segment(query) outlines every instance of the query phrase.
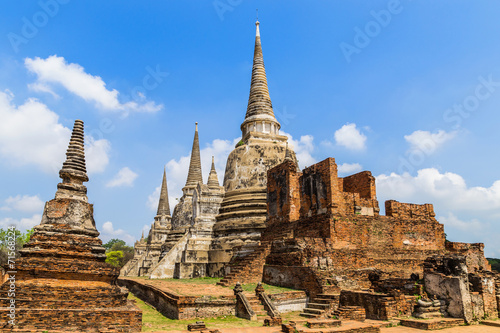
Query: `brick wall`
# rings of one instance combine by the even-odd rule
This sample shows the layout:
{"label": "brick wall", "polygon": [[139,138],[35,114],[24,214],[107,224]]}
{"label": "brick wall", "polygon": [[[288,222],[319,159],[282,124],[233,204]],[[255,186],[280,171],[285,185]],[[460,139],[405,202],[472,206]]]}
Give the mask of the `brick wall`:
{"label": "brick wall", "polygon": [[137,297],[141,299],[154,307],[165,316],[171,319],[185,319],[222,316],[227,315],[235,315],[235,311],[236,301],[234,296],[212,299],[209,297],[185,296],[178,295],[166,292],[144,282],[133,279],[119,278],[118,281],[119,285],[124,286]]}
{"label": "brick wall", "polygon": [[364,171],[359,173],[349,176],[343,178],[343,191],[353,193],[359,193],[360,197],[365,199],[372,200],[376,200],[375,177],[373,177],[370,171]]}
{"label": "brick wall", "polygon": [[297,172],[296,165],[291,161],[285,161],[285,162],[268,171],[268,206],[267,204],[268,223],[283,222],[287,222],[296,220],[299,218],[300,204],[300,189],[299,178],[301,173]]}
{"label": "brick wall", "polygon": [[385,202],[386,216],[389,216],[403,218],[429,217],[435,217],[434,209],[432,204],[417,204],[401,203],[395,200],[389,200]]}
{"label": "brick wall", "polygon": [[340,307],[347,306],[359,306],[364,308],[366,312],[366,318],[378,320],[387,320],[401,316],[411,316],[414,308],[416,297],[401,295],[393,296],[386,294],[378,294],[362,291],[351,291],[343,290],[340,295]]}

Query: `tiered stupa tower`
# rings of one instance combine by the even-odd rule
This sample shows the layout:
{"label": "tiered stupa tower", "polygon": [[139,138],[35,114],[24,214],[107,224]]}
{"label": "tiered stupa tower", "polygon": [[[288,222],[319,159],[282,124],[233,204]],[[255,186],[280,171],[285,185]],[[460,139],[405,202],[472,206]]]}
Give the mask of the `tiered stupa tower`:
{"label": "tiered stupa tower", "polygon": [[[241,125],[242,139],[228,157],[223,183],[225,194],[214,229],[214,239],[210,253],[209,275],[224,275],[223,267],[230,261],[234,253],[233,248],[238,247],[240,254],[251,252],[259,243],[260,236],[265,228],[266,210],[266,200],[267,170],[282,162],[285,158],[287,137],[279,134],[281,126],[275,117],[269,93],[263,57],[259,26],[257,21],[254,53],[250,92],[245,119]],[[291,159],[296,163],[295,153],[290,150],[289,154]]]}
{"label": "tiered stupa tower", "polygon": [[[67,157],[59,174],[63,181],[57,185],[57,191],[54,199],[46,203],[40,225],[36,226],[30,240],[21,251],[21,257],[15,261],[15,267],[8,267],[7,271],[14,271],[15,281],[15,330],[38,331],[47,330],[99,332],[104,331],[136,332],[141,330],[141,312],[134,304],[127,302],[127,293],[123,293],[116,284],[118,270],[105,262],[106,256],[93,217],[93,205],[88,203],[87,190],[83,183],[88,181],[85,164],[83,124],[82,120],[76,120],[67,152]],[[6,331],[13,328],[8,322],[10,299],[8,295],[11,283],[7,282],[0,287],[0,312],[2,319],[1,330]]]}
{"label": "tiered stupa tower", "polygon": [[192,203],[193,199],[193,194],[198,184],[203,182],[200,153],[198,129],[198,124],[196,121],[195,126],[195,130],[191,153],[190,162],[187,179],[184,187],[182,188],[183,194],[173,211],[171,231],[169,233],[162,247],[162,256],[168,252],[186,232],[191,224],[193,213],[193,207]]}
{"label": "tiered stupa tower", "polygon": [[148,274],[151,268],[158,263],[161,253],[161,248],[172,229],[171,220],[167,183],[166,170],[164,169],[159,201],[156,215],[150,229],[147,239],[146,241],[142,235],[140,240],[135,243],[134,248],[134,257],[121,269],[120,276],[143,276]]}

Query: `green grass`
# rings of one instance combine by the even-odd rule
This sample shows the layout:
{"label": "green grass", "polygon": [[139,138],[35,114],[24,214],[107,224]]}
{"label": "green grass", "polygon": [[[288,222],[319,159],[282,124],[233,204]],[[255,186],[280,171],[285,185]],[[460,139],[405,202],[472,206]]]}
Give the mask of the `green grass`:
{"label": "green grass", "polygon": [[[221,278],[203,277],[199,278],[185,279],[176,279],[172,278],[162,279],[150,279],[153,281],[166,281],[181,284],[215,284],[221,280]],[[137,279],[150,280],[149,277],[145,276],[141,276],[139,277],[135,277],[132,279]]]}
{"label": "green grass", "polygon": [[[296,291],[296,290],[288,288],[270,285],[263,283],[262,282],[262,287],[263,285],[264,289],[267,294],[273,294],[286,292],[291,291]],[[243,284],[242,287],[244,291],[249,292],[254,292],[257,286],[257,283],[251,283],[247,284]],[[235,287],[233,286],[229,287],[226,287],[232,289]]]}
{"label": "green grass", "polygon": [[145,332],[162,330],[166,331],[187,330],[187,324],[194,323],[199,320],[204,321],[208,329],[251,327],[259,327],[263,325],[262,322],[254,321],[250,321],[233,316],[225,316],[214,318],[196,318],[184,320],[178,320],[170,319],[164,316],[151,306],[147,304],[130,293],[129,294],[128,299],[135,300],[138,307],[142,310],[143,314],[142,320],[143,324],[142,331]]}
{"label": "green grass", "polygon": [[[215,284],[221,280],[221,278],[201,277],[202,278],[182,279],[175,279],[171,278],[167,279],[152,279],[155,281],[168,281],[169,283],[182,284]],[[270,294],[281,293],[291,291],[295,291],[297,290],[284,287],[274,286],[263,283],[262,284],[266,293]],[[251,283],[247,284],[242,285],[244,291],[249,292],[254,292],[257,285],[257,283]],[[140,279],[149,280],[149,277],[134,277],[134,279]],[[234,286],[223,287],[233,289]]]}

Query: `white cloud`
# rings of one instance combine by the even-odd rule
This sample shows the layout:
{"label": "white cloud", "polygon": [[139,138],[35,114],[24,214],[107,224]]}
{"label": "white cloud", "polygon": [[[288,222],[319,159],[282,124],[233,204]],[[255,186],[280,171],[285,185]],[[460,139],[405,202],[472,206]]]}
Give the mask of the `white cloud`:
{"label": "white cloud", "polygon": [[434,202],[444,209],[450,209],[462,211],[495,211],[500,214],[500,180],[495,181],[490,187],[468,187],[464,179],[459,175],[451,172],[441,173],[435,168],[420,169],[415,177],[407,173],[401,175],[393,173],[386,175],[383,174],[376,177],[378,193],[383,196],[389,198],[405,200],[412,200],[417,203]]}
{"label": "white cloud", "polygon": [[437,219],[447,227],[461,229],[459,230],[470,232],[476,232],[474,233],[481,232],[483,229],[484,225],[477,220],[478,219],[473,219],[467,222],[461,220],[455,216],[452,212],[448,212],[447,216],[439,216]]}
{"label": "white cloud", "polygon": [[13,95],[7,92],[0,92],[0,132],[0,153],[4,159],[14,165],[20,165],[33,164],[37,165],[47,172],[53,172],[57,170],[61,167],[64,160],[64,153],[70,137],[71,131],[58,122],[59,118],[57,114],[48,109],[47,106],[34,99],[29,99],[23,104],[17,107],[11,103]]}
{"label": "white cloud", "polygon": [[289,146],[295,153],[299,163],[299,168],[303,169],[308,166],[315,164],[318,161],[310,154],[315,150],[314,141],[313,143],[314,137],[311,135],[305,135],[301,136],[299,140],[294,140],[291,134],[285,133],[287,132],[280,131],[280,134],[289,137]]}
{"label": "white cloud", "polygon": [[482,242],[486,245],[485,249],[486,255],[493,255],[497,241],[500,237],[498,229],[498,221],[500,217],[500,180],[495,181],[490,187],[476,187],[468,186],[461,175],[449,172],[442,173],[433,168],[419,170],[415,177],[407,173],[400,174],[380,175],[376,177],[377,195],[382,209],[386,200],[391,199],[409,203],[432,203],[438,220],[445,225],[445,230],[450,240],[462,242]]}
{"label": "white cloud", "polygon": [[[155,189],[148,197],[146,204],[149,209],[153,211],[156,211],[158,206],[161,188],[161,186],[159,186],[155,188]],[[169,184],[169,181],[167,178],[167,188]],[[169,203],[170,205],[170,200]]]}
{"label": "white cloud", "polygon": [[[13,95],[9,91],[0,93],[0,155],[5,163],[15,166],[24,165],[36,165],[44,171],[51,173],[57,173],[65,159],[65,153],[71,134],[71,130],[59,123],[59,116],[44,104],[35,99],[30,98],[21,105],[17,106],[12,103]],[[103,172],[109,161],[108,154],[111,145],[106,139],[95,140],[90,136],[86,136],[87,169],[89,173]]]}
{"label": "white cloud", "polygon": [[115,230],[112,222],[108,221],[104,223],[102,227],[102,231],[100,237],[104,244],[105,243],[111,239],[116,238],[124,240],[127,244],[132,245],[133,245],[136,239],[132,236],[122,229],[117,229]]}
{"label": "white cloud", "polygon": [[109,141],[105,139],[96,140],[90,136],[86,136],[86,142],[85,148],[87,171],[90,174],[95,173],[99,173],[103,172],[106,168],[109,162],[109,152],[111,149],[111,145]]}
{"label": "white cloud", "polygon": [[449,132],[449,133],[443,130],[440,130],[435,133],[433,133],[426,131],[417,130],[410,134],[404,136],[405,140],[410,144],[410,151],[417,150],[422,151],[427,154],[431,154],[433,153],[446,142],[452,139],[457,135],[457,131]]}
{"label": "white cloud", "polygon": [[361,171],[362,170],[362,166],[358,163],[350,163],[352,164],[347,163],[343,163],[343,164],[338,165],[338,173],[343,174],[353,174]]}
{"label": "white cloud", "polygon": [[37,92],[43,92],[51,94],[55,99],[60,99],[60,96],[54,92],[50,86],[44,83],[38,82],[30,84],[29,83],[28,88],[31,90]]}
{"label": "white cloud", "polygon": [[119,93],[116,89],[110,90],[106,89],[106,84],[101,77],[86,73],[84,68],[78,64],[74,63],[67,63],[64,58],[54,55],[44,59],[37,57],[33,59],[29,58],[25,58],[25,65],[27,69],[37,75],[37,80],[32,88],[41,91],[53,91],[50,87],[51,84],[59,84],[72,93],[80,97],[88,102],[94,102],[96,106],[104,110],[117,111],[121,111],[125,114],[131,111],[142,112],[155,112],[162,109],[164,105],[158,105],[151,101],[147,101],[140,104],[134,101],[122,103],[118,99]]}
{"label": "white cloud", "polygon": [[20,196],[22,195],[18,195],[14,197],[11,196],[5,200],[6,206],[0,208],[0,210],[9,211],[14,210],[24,212],[36,212],[42,210],[44,206],[43,202],[37,195],[33,196],[26,195]]}
{"label": "white cloud", "polygon": [[123,186],[132,187],[134,182],[138,175],[127,167],[124,167],[116,174],[114,178],[109,181],[106,185],[108,187],[118,187]]}
{"label": "white cloud", "polygon": [[353,150],[361,150],[365,149],[365,145],[367,137],[356,128],[356,124],[352,123],[353,124],[347,124],[343,126],[335,132],[334,137],[337,145],[342,146],[348,149]]}
{"label": "white cloud", "polygon": [[16,219],[8,217],[0,220],[0,228],[6,228],[12,225],[15,225],[17,229],[24,231],[28,229],[30,229],[37,225],[41,222],[41,215],[39,214],[35,214],[30,218],[26,218]]}

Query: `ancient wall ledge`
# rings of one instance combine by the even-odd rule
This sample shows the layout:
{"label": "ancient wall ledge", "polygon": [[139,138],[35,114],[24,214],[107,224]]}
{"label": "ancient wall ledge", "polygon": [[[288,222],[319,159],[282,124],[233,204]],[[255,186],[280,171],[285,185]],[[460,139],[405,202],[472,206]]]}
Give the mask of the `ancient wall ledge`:
{"label": "ancient wall ledge", "polygon": [[206,297],[176,295],[162,290],[144,282],[125,278],[118,278],[118,285],[125,287],[137,297],[146,302],[154,307],[165,316],[171,319],[188,319],[210,317],[215,317],[227,315],[235,315],[236,300],[234,296],[215,299],[210,299]]}

